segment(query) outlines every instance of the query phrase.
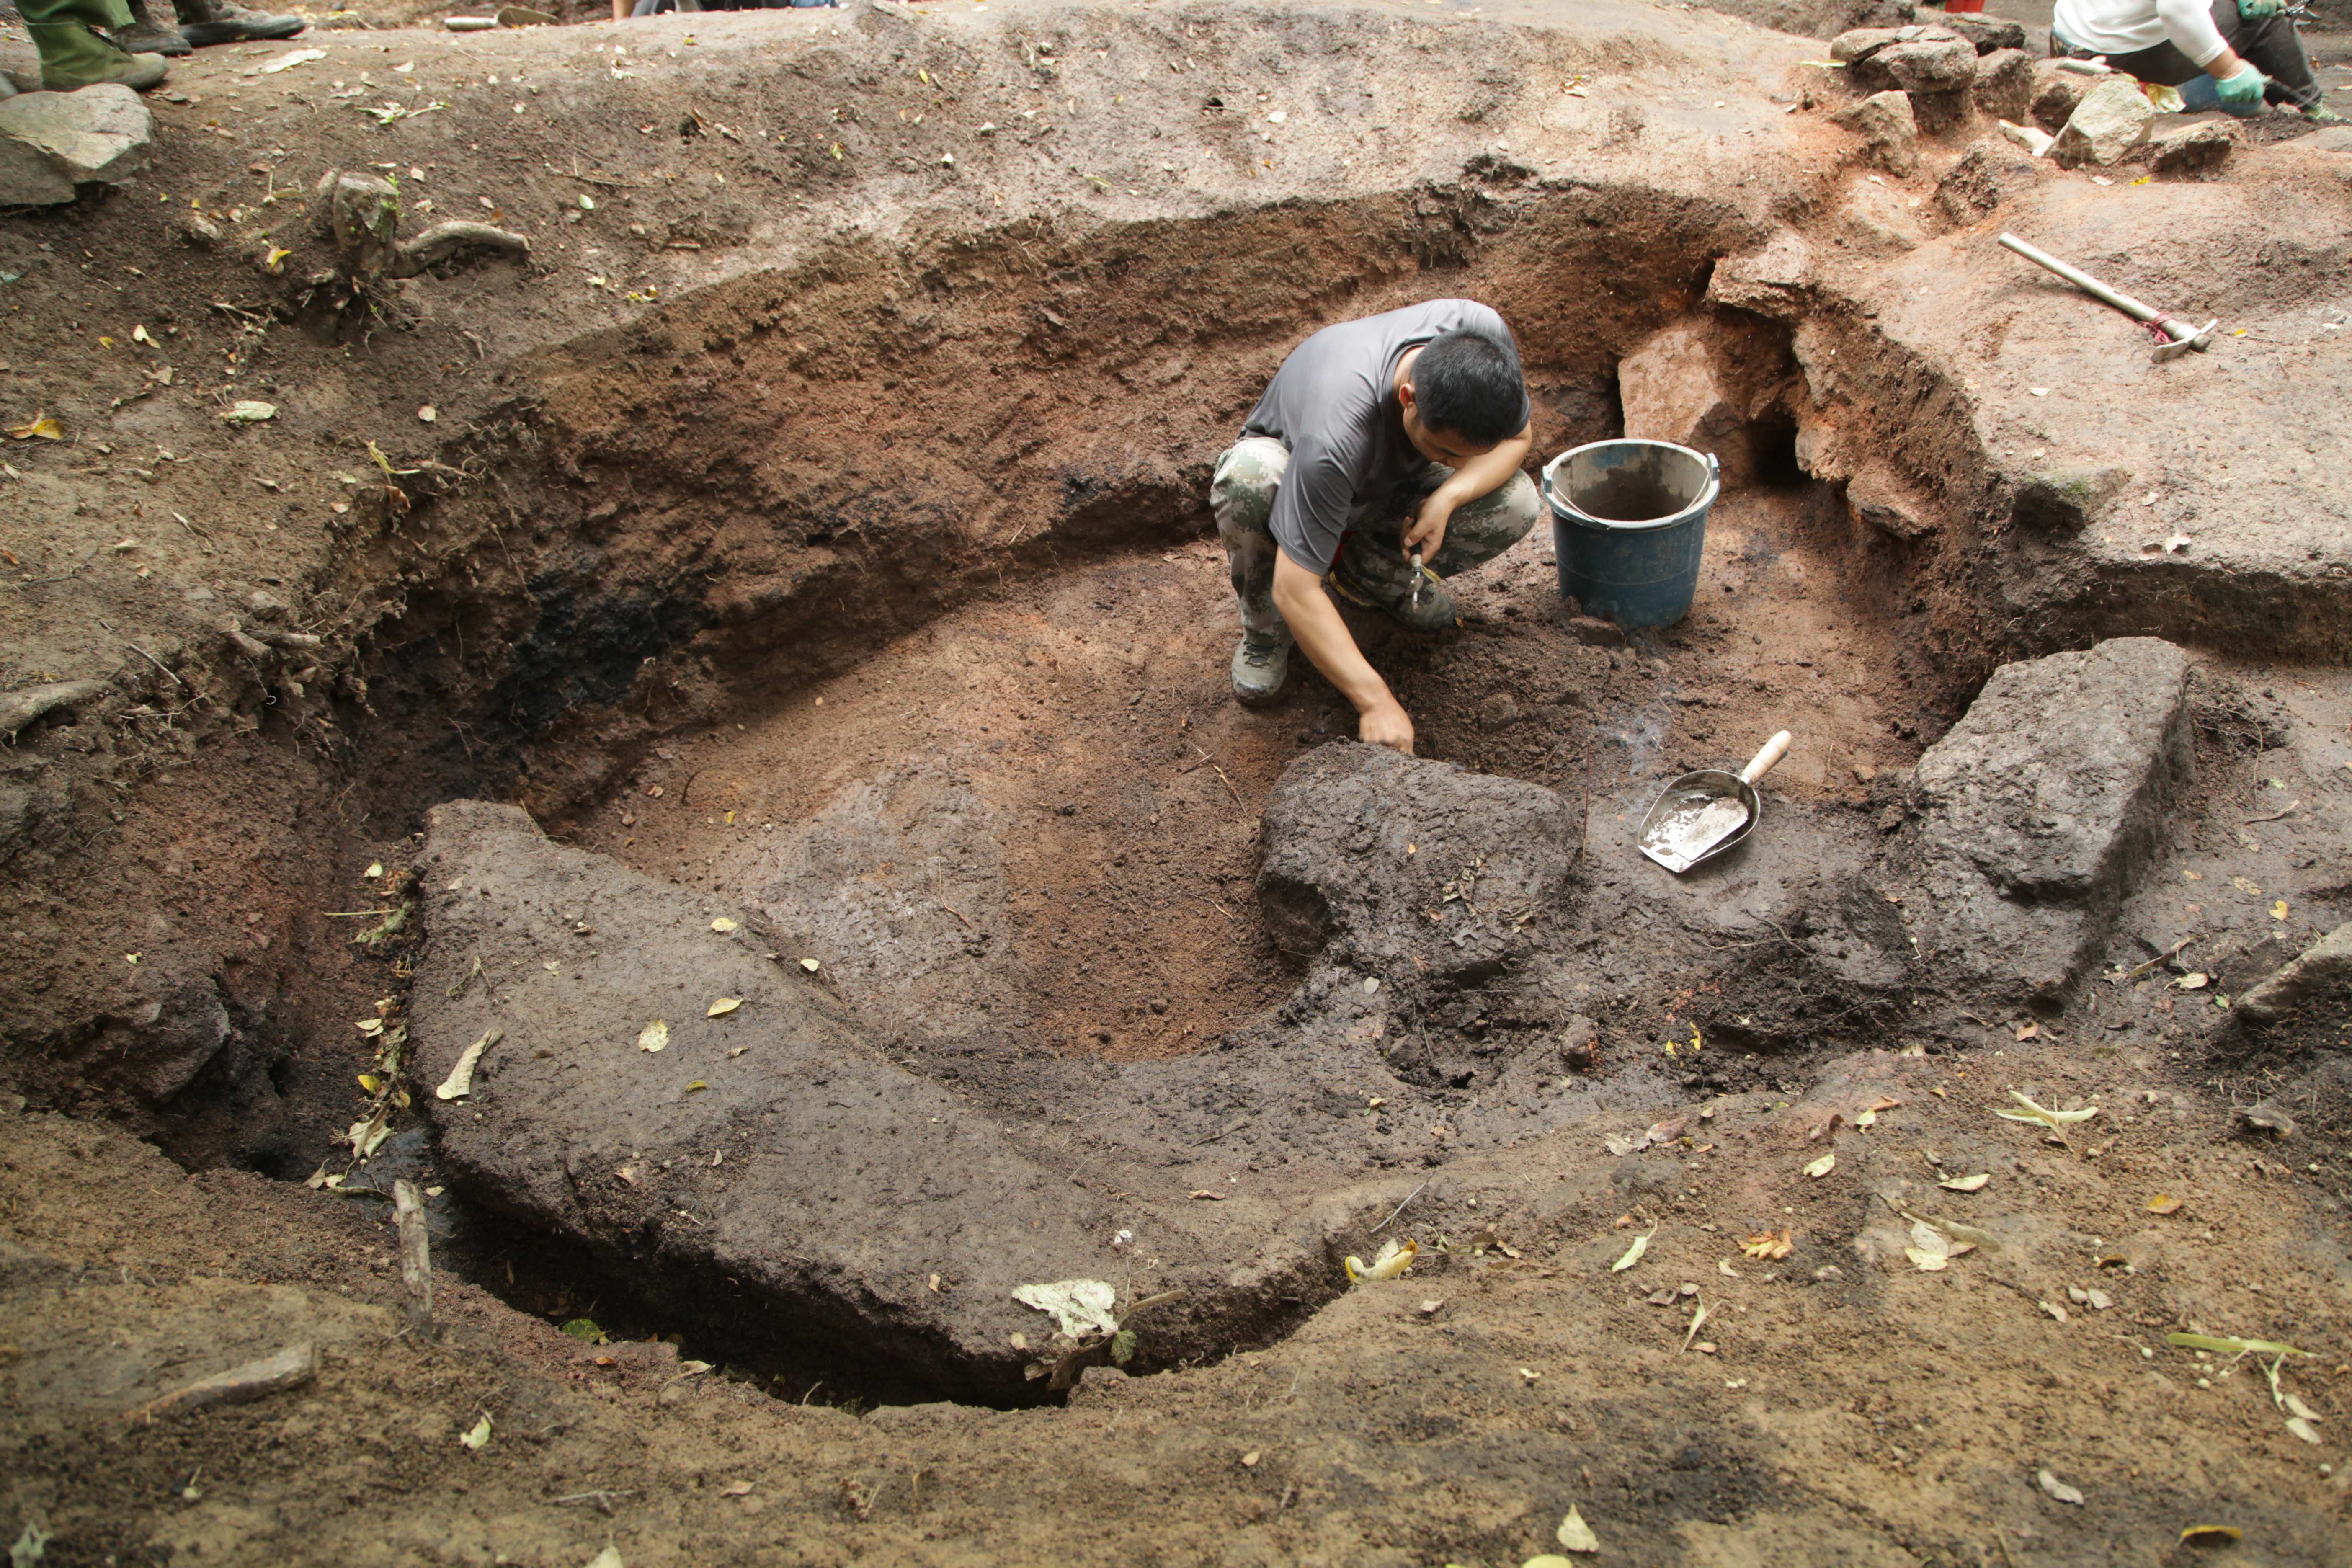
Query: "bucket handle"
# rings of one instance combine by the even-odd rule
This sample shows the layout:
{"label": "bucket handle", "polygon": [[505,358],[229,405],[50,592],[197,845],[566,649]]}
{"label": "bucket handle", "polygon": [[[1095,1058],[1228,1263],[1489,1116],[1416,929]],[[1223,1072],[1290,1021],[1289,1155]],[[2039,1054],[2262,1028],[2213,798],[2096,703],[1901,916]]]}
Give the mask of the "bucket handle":
{"label": "bucket handle", "polygon": [[[1578,515],[1583,515],[1573,504],[1559,498],[1554,488],[1555,473],[1559,464],[1580,448],[1572,448],[1557,456],[1540,470],[1539,495],[1555,515],[1563,511]],[[1716,453],[1697,453],[1705,458],[1707,468],[1707,479],[1700,493],[1699,501],[1711,505],[1720,488],[1720,464]]]}

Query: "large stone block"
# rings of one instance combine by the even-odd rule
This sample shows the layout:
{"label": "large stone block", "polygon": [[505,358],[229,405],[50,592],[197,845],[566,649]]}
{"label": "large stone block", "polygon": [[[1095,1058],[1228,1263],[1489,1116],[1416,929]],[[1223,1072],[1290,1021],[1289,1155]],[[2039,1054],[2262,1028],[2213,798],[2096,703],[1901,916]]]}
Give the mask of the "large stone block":
{"label": "large stone block", "polygon": [[[599,857],[551,843],[520,809],[463,801],[433,811],[423,860],[427,943],[413,994],[414,1074],[452,1178],[483,1205],[574,1243],[582,1271],[697,1323],[717,1338],[820,1365],[832,1361],[960,1397],[1020,1398],[1029,1356],[1010,1342],[1017,1332],[1042,1349],[1051,1330],[1010,1294],[1020,1284],[1105,1275],[1115,1223],[1098,1199],[1024,1157],[985,1111],[946,1089],[874,1056],[819,980],[772,961],[746,931],[714,932],[711,901]],[[496,1030],[465,1098],[443,1100],[434,1092],[470,1045]],[[644,1035],[657,1019],[667,1032],[659,1050]]]}
{"label": "large stone block", "polygon": [[1708,303],[1736,308],[1779,320],[1794,321],[1810,308],[1814,279],[1811,249],[1804,238],[1792,230],[1782,230],[1759,249],[1719,260],[1711,276],[1706,297]]}
{"label": "large stone block", "polygon": [[1743,485],[1753,479],[1756,465],[1748,423],[1720,377],[1703,333],[1688,323],[1663,329],[1621,360],[1617,374],[1626,437],[1673,442],[1717,456],[1725,486]]}
{"label": "large stone block", "polygon": [[2108,166],[2123,161],[2147,140],[2157,112],[2137,83],[2128,77],[2112,76],[2098,80],[2083,97],[2059,133],[2051,154],[2063,166],[2072,167],[2086,163]]}
{"label": "large stone block", "polygon": [[1865,159],[1896,175],[1906,177],[1916,171],[1918,165],[1916,117],[1909,95],[1897,90],[1881,91],[1837,111],[1832,120],[1864,139]]}
{"label": "large stone block", "polygon": [[1976,62],[1971,91],[1977,110],[1990,117],[2022,125],[2029,120],[2036,89],[2032,58],[2020,48],[2004,47],[1983,54]]}
{"label": "large stone block", "polygon": [[1406,756],[1381,746],[1340,742],[1316,749],[1292,763],[1278,781],[1265,809],[1258,895],[1268,926],[1284,953],[1300,963],[1319,956],[1366,970],[1464,982],[1488,976],[1532,949],[1538,932],[1563,921],[1581,819],[1562,797],[1542,786]]}
{"label": "large stone block", "polygon": [[2168,642],[2137,637],[2004,667],[1994,674],[1958,724],[1922,755],[1916,772],[1918,876],[1927,894],[1918,931],[1931,969],[2005,1001],[2052,1001],[2065,993],[2101,950],[2121,897],[2161,843],[2163,815],[2193,773],[2193,752],[2186,718],[2187,655]]}
{"label": "large stone block", "polygon": [[69,92],[35,91],[0,101],[0,203],[48,205],[73,199],[73,185],[83,183],[117,184],[144,169],[152,152],[152,123],[148,110],[134,90],[118,84],[101,84]]}

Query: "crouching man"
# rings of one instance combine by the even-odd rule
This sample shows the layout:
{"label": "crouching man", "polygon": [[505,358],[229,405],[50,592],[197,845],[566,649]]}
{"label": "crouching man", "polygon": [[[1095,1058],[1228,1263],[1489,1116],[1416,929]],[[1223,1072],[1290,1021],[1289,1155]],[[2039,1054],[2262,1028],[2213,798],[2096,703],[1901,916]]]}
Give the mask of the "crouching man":
{"label": "crouching man", "polygon": [[1231,668],[1235,697],[1248,706],[1272,702],[1284,686],[1293,641],[1359,711],[1360,739],[1412,752],[1414,733],[1411,719],[1358,647],[1328,590],[1424,633],[1457,624],[1456,606],[1438,579],[1454,576],[1497,555],[1529,531],[1542,509],[1535,486],[1519,468],[1530,445],[1530,408],[1515,342],[1497,312],[1469,300],[1441,300],[1322,329],[1290,354],[1213,471],[1210,501],[1228,557],[1244,630]]}

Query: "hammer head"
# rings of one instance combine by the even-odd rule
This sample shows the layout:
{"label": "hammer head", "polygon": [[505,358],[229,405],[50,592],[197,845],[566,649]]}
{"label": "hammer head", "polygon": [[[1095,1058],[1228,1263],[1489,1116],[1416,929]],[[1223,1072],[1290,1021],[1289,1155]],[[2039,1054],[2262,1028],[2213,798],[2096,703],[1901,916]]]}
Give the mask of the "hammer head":
{"label": "hammer head", "polygon": [[2154,359],[2159,363],[2174,359],[2192,350],[2204,353],[2210,346],[2219,319],[2210,321],[2200,328],[2184,320],[2168,317],[2156,323],[2163,337],[2154,351]]}

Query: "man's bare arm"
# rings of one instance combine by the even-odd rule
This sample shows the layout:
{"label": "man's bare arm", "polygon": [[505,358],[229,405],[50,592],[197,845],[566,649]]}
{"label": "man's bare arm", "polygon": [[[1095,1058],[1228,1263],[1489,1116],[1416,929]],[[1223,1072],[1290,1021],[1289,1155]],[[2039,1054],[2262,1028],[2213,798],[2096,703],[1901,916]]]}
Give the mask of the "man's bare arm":
{"label": "man's bare arm", "polygon": [[1414,742],[1412,721],[1381,677],[1362,655],[1319,577],[1277,550],[1273,589],[1274,600],[1297,643],[1316,668],[1352,703],[1360,715],[1360,737],[1366,742],[1391,745],[1411,754]]}
{"label": "man's bare arm", "polygon": [[1442,546],[1453,510],[1501,488],[1519,468],[1532,446],[1531,424],[1515,436],[1465,463],[1423,503],[1415,520],[1404,533],[1402,544],[1406,553],[1419,548],[1426,557],[1433,556]]}

